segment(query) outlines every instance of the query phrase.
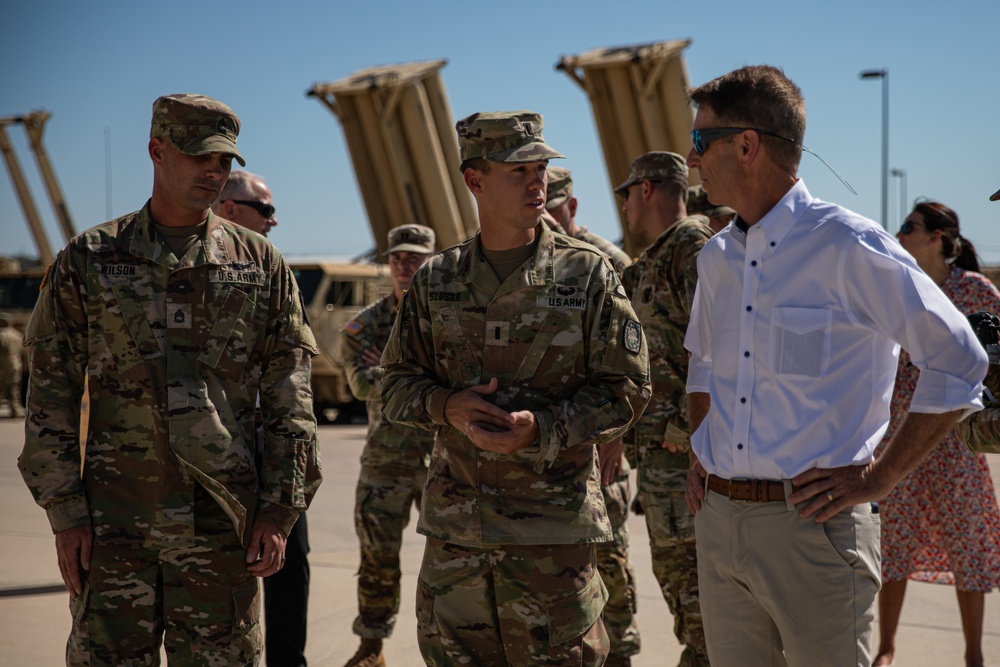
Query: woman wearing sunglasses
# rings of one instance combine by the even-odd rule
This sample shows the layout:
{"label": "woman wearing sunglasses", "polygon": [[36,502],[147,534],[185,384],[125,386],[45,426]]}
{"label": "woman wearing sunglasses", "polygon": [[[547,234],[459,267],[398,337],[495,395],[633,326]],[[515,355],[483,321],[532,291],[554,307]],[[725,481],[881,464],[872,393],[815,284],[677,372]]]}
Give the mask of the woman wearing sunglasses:
{"label": "woman wearing sunglasses", "polygon": [[[1000,512],[986,457],[966,450],[952,431],[911,474],[899,483],[881,504],[882,588],[879,594],[880,645],[874,665],[878,667],[894,664],[895,637],[908,579],[956,586],[959,607],[966,644],[965,664],[970,667],[983,665],[982,641],[985,593],[1000,586]],[[979,261],[973,244],[961,236],[956,212],[937,202],[919,201],[896,234],[902,246],[913,256],[920,268],[934,280],[960,311],[967,315],[982,310],[1000,314],[1000,291],[979,272]],[[900,354],[891,409],[891,425],[875,455],[887,444],[907,413],[919,373],[904,349]]]}

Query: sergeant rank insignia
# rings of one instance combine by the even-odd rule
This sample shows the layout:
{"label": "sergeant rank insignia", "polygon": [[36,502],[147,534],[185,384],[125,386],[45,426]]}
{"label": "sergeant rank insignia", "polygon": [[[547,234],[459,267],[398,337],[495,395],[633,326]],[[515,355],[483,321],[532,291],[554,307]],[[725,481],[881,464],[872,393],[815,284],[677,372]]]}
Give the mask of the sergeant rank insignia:
{"label": "sergeant rank insignia", "polygon": [[625,325],[624,330],[624,344],[626,349],[632,353],[639,353],[641,349],[642,335],[641,325],[635,320],[628,320]]}

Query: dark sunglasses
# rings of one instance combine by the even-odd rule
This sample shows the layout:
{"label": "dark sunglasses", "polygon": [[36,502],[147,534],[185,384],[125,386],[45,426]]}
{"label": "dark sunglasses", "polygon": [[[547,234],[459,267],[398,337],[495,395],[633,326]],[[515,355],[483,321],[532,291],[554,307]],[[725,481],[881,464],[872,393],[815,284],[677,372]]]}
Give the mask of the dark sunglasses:
{"label": "dark sunglasses", "polygon": [[658,184],[662,182],[661,180],[655,179],[642,179],[622,190],[620,194],[626,201],[628,200],[631,188],[632,187],[640,184],[647,180],[651,183]]}
{"label": "dark sunglasses", "polygon": [[899,227],[899,234],[907,235],[914,231],[915,227],[921,227],[926,229],[926,226],[921,223],[911,220],[905,220],[903,224]]}
{"label": "dark sunglasses", "polygon": [[269,219],[273,217],[275,213],[275,207],[269,204],[265,204],[261,202],[250,200],[230,200],[237,204],[238,204],[250,207],[256,210],[260,215],[266,219]]}
{"label": "dark sunglasses", "polygon": [[696,154],[701,155],[707,150],[708,146],[711,142],[724,137],[740,133],[746,131],[753,131],[759,134],[775,137],[796,143],[792,140],[777,134],[755,128],[707,128],[703,129],[696,129],[691,132],[691,137],[694,150]]}

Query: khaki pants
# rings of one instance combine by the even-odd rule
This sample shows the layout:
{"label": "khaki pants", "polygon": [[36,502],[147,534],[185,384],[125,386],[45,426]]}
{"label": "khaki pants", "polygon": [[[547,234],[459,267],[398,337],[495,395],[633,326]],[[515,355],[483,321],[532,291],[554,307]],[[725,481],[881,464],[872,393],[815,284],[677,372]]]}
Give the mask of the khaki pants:
{"label": "khaki pants", "polygon": [[786,502],[741,503],[707,490],[702,506],[695,517],[700,598],[709,657],[712,667],[780,666],[801,667],[869,667],[872,659],[871,640],[876,595],[880,587],[880,519],[867,503],[846,509],[823,524],[798,517],[798,509]]}

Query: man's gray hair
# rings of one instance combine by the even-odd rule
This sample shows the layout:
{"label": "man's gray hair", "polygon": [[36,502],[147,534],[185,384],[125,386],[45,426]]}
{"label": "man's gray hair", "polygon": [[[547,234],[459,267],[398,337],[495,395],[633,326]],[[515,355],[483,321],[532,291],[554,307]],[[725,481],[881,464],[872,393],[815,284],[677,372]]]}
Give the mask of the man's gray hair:
{"label": "man's gray hair", "polygon": [[246,171],[233,171],[215,203],[218,204],[225,200],[242,199],[253,199],[256,197],[254,190],[255,183],[263,181],[261,177]]}

